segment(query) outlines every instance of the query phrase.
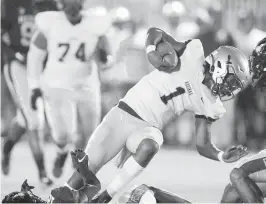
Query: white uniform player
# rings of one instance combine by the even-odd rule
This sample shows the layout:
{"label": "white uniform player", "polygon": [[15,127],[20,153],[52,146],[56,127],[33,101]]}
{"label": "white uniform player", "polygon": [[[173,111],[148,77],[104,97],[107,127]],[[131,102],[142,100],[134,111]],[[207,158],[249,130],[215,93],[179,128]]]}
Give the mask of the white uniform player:
{"label": "white uniform player", "polygon": [[[163,136],[161,131],[165,124],[169,122],[175,115],[179,115],[188,110],[196,114],[197,147],[200,154],[211,159],[231,162],[239,159],[246,152],[242,147],[238,147],[236,152],[224,153],[216,149],[210,141],[210,124],[221,117],[226,112],[220,99],[225,97],[232,96],[242,89],[249,76],[247,60],[237,48],[227,47],[222,47],[212,53],[212,61],[209,56],[205,61],[202,43],[198,40],[193,40],[187,44],[178,43],[183,46],[176,51],[179,57],[179,64],[175,67],[173,72],[168,73],[159,69],[154,71],[142,78],[110,112],[105,117],[102,122],[97,128],[90,139],[85,151],[89,157],[89,168],[95,173],[105,164],[115,156],[126,146],[127,151],[122,151],[123,156],[120,165],[121,169],[104,192],[95,198],[92,202],[109,202],[115,194],[128,183],[144,169],[158,151],[163,142]],[[72,188],[79,189],[81,183],[76,181],[80,179],[76,172],[67,183]],[[214,70],[208,76],[203,64],[209,64]],[[221,91],[215,97],[213,87],[219,86]],[[153,36],[157,31],[161,35],[168,35],[161,30],[151,30]],[[148,58],[152,48],[156,47],[156,43],[152,42],[154,47],[147,48]],[[209,81],[214,81],[210,91],[208,87],[207,76]],[[230,84],[230,90],[226,88],[223,83]],[[147,42],[152,38],[148,35]],[[224,88],[227,92],[222,91]],[[176,67],[180,66],[180,70]]]}
{"label": "white uniform player", "polygon": [[[28,63],[29,68],[33,68],[29,72],[29,81],[31,88],[36,90],[36,88],[41,87],[43,94],[37,93],[35,97],[43,95],[45,99],[45,107],[47,114],[48,121],[52,129],[52,134],[56,144],[61,149],[56,160],[53,173],[57,177],[61,176],[63,166],[67,155],[67,151],[66,147],[69,142],[74,142],[77,148],[83,148],[88,138],[100,121],[101,108],[100,95],[100,83],[98,75],[98,70],[96,54],[98,52],[99,46],[103,44],[104,35],[111,23],[107,16],[99,16],[92,12],[83,12],[82,14],[77,6],[82,2],[78,1],[67,1],[62,1],[64,11],[39,13],[35,19],[36,25],[39,32],[35,42],[40,39],[46,43],[43,43],[48,54],[47,62],[43,73],[39,80],[36,80],[36,69],[33,65],[34,61]],[[77,8],[75,14],[79,17],[78,21],[72,20],[72,13],[67,10],[72,7]],[[36,53],[41,50],[36,51],[36,46],[32,45],[30,51]]]}

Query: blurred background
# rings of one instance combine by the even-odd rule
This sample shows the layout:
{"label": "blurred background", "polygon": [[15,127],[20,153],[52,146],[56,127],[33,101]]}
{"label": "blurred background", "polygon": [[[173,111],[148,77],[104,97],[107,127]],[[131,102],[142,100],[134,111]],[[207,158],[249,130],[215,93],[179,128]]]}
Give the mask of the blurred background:
{"label": "blurred background", "polygon": [[[162,0],[86,0],[85,9],[93,9],[101,15],[109,15],[113,23],[107,35],[110,41],[113,55],[120,60],[109,69],[101,73],[103,117],[125,94],[131,88],[145,75],[154,70],[146,59],[145,50],[145,38],[147,30],[151,27],[158,27],[173,35],[177,40],[182,41],[193,38],[199,38],[202,42],[206,56],[221,45],[227,45],[236,46],[248,56],[258,41],[266,36],[266,0],[182,0],[178,1]],[[244,144],[254,151],[266,148],[266,100],[260,93],[253,90],[249,87],[237,97],[225,103],[227,112],[223,118],[213,124],[213,139],[219,148],[224,148],[233,144]],[[194,115],[186,114],[178,117],[164,128],[163,132],[165,140],[165,148],[171,151],[180,151],[190,158],[190,153],[183,153],[190,149],[192,153],[194,149]],[[1,132],[6,128],[15,114],[15,108],[2,76],[1,80]],[[217,201],[218,196],[211,200],[206,198],[211,194],[198,193],[198,198],[206,196],[200,201]],[[22,144],[23,148],[15,151],[22,153],[21,158],[27,159],[28,150],[22,150],[26,145]],[[186,184],[182,185],[177,190],[188,196],[191,191],[186,191]],[[1,65],[5,64],[6,54],[1,52]],[[45,137],[45,141],[51,141],[49,132]],[[7,41],[6,36],[2,34],[2,42]],[[200,164],[207,161],[197,160],[196,164]],[[160,156],[159,161],[165,161],[164,156]],[[17,182],[6,179],[5,185],[9,182]],[[173,190],[166,185],[162,185],[167,189]],[[19,163],[20,157],[15,158]],[[180,184],[185,183],[181,178]],[[162,183],[157,180],[155,184]],[[35,165],[31,161],[29,165]],[[220,165],[218,169],[224,169]],[[154,169],[157,164],[153,163]],[[191,158],[191,162],[196,162]],[[204,182],[197,180],[199,183]]]}

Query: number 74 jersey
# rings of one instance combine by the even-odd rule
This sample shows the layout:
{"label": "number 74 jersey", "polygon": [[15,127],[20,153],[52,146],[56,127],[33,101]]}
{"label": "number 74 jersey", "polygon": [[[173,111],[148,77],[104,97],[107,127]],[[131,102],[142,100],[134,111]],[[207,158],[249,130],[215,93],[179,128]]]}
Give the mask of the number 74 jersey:
{"label": "number 74 jersey", "polygon": [[75,25],[71,24],[65,15],[63,11],[50,11],[46,12],[43,12],[36,15],[35,22],[38,29],[43,33],[46,38],[47,42],[48,59],[46,65],[43,76],[44,83],[57,87],[78,86],[94,75],[97,75],[96,65],[93,66],[93,60],[94,52],[97,46],[98,42],[100,36],[104,35],[111,25],[110,19],[106,16],[99,16],[92,12],[88,12],[83,15],[81,22]]}
{"label": "number 74 jersey", "polygon": [[212,95],[211,92],[202,82],[204,78],[204,70],[203,66],[204,62],[204,54],[202,45],[200,41],[196,39],[187,44],[187,46],[183,54],[180,58],[181,63],[181,67],[179,71],[171,73],[162,72],[155,70],[141,79],[126,95],[122,100],[126,103],[145,121],[160,129],[177,115],[181,115],[185,111],[193,112],[196,116],[205,118],[212,122],[222,117],[225,112],[225,108],[219,98]]}

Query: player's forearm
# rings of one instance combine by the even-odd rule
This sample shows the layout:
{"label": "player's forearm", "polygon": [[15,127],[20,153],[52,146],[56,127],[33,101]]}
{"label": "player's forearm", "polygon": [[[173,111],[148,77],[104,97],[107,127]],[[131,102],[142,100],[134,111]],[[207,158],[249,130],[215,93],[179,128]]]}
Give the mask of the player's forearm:
{"label": "player's forearm", "polygon": [[218,155],[221,151],[212,143],[211,142],[207,143],[203,145],[197,145],[197,150],[199,154],[207,158],[214,160],[219,161]]}
{"label": "player's forearm", "polygon": [[40,78],[42,71],[44,62],[46,57],[46,53],[45,51],[38,48],[34,45],[31,45],[27,56],[27,70],[28,84],[30,89],[38,88],[40,85]]}
{"label": "player's forearm", "polygon": [[197,150],[199,154],[207,158],[214,160],[219,160],[218,156],[221,152],[211,141],[211,125],[208,120],[200,117],[198,118],[196,118],[196,139],[197,137],[196,144]]}

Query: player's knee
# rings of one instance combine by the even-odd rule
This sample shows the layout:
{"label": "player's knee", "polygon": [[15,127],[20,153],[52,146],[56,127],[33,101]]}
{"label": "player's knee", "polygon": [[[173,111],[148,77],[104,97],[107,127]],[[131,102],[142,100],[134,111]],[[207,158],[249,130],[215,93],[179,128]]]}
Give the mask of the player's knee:
{"label": "player's knee", "polygon": [[137,149],[136,154],[140,154],[145,157],[145,156],[148,157],[152,157],[158,152],[159,148],[159,146],[157,142],[151,139],[143,139],[140,143]]}
{"label": "player's knee", "polygon": [[55,143],[58,147],[58,148],[62,149],[66,147],[69,141],[68,140],[68,134],[66,133],[62,133],[58,134],[54,135],[54,136],[53,138]]}
{"label": "player's knee", "polygon": [[231,171],[230,176],[230,180],[232,183],[233,184],[235,183],[240,179],[244,178],[246,175],[245,171],[241,168],[235,168]]}

